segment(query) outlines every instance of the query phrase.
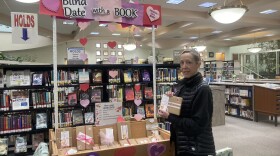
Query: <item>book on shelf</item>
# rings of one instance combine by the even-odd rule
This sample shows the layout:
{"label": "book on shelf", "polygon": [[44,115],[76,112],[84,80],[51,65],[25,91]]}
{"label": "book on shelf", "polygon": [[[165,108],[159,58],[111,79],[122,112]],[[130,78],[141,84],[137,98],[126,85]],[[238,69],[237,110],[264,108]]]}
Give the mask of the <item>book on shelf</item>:
{"label": "book on shelf", "polygon": [[91,101],[92,103],[97,102],[101,102],[102,100],[102,96],[103,88],[101,87],[91,87]]}
{"label": "book on shelf", "polygon": [[43,129],[48,127],[47,122],[47,113],[37,113],[36,116],[36,129]]}
{"label": "book on shelf", "polygon": [[126,101],[130,101],[134,100],[134,90],[132,86],[126,86],[125,89],[125,95]]}
{"label": "book on shelf", "polygon": [[52,94],[51,92],[37,91],[35,92],[33,92],[31,93],[32,97],[32,104],[34,109],[41,108],[51,108],[52,98]]}
{"label": "book on shelf", "polygon": [[11,93],[12,106],[12,110],[22,110],[29,109],[29,94],[28,90],[12,90]]}
{"label": "book on shelf", "polygon": [[151,80],[150,74],[149,71],[144,69],[142,72],[142,80],[145,82],[150,82]]}
{"label": "book on shelf", "polygon": [[68,93],[68,97],[67,95],[68,99],[68,105],[72,106],[77,104],[77,93],[75,92],[71,93]]}
{"label": "book on shelf", "polygon": [[141,88],[141,84],[136,84],[134,85],[135,99],[142,99],[143,97]]}
{"label": "book on shelf", "polygon": [[27,151],[27,141],[26,137],[22,137],[18,136],[16,139],[15,144],[15,149],[14,153],[26,153]]}
{"label": "book on shelf", "polygon": [[150,118],[154,117],[154,104],[145,104],[145,114],[146,118]]}
{"label": "book on shelf", "polygon": [[145,99],[153,99],[153,88],[151,87],[145,86],[144,91]]}
{"label": "book on shelf", "polygon": [[123,87],[120,85],[107,85],[107,90],[108,94],[109,102],[123,102]]}
{"label": "book on shelf", "polygon": [[138,106],[137,109],[137,114],[141,114],[143,117],[144,119],[146,115],[145,114],[145,110],[144,106]]}
{"label": "book on shelf", "polygon": [[79,75],[79,83],[89,83],[90,82],[89,79],[89,71],[84,69],[79,69],[78,73]]}
{"label": "book on shelf", "polygon": [[0,69],[0,88],[3,88],[4,86],[4,74],[3,69]]}
{"label": "book on shelf", "polygon": [[10,104],[11,106],[10,101],[10,92],[6,90],[7,91],[3,91],[3,93],[0,93],[0,111],[9,111],[10,109]]}
{"label": "book on shelf", "polygon": [[0,155],[8,155],[8,146],[9,146],[8,142],[8,138],[0,138]]}
{"label": "book on shelf", "polygon": [[32,86],[40,86],[44,85],[43,80],[44,80],[43,77],[43,73],[33,73],[32,76]]}
{"label": "book on shelf", "polygon": [[87,112],[85,113],[84,114],[85,124],[94,124],[94,112]]}
{"label": "book on shelf", "polygon": [[134,69],[136,70],[133,70],[133,79],[132,77],[133,82],[139,82],[140,72],[138,69]]}
{"label": "book on shelf", "polygon": [[32,122],[31,115],[21,114],[12,114],[10,115],[1,115],[0,118],[0,134],[12,133],[17,132],[29,131],[32,130]]}
{"label": "book on shelf", "polygon": [[36,150],[36,149],[41,142],[44,142],[44,133],[40,133],[36,134],[32,134],[32,150]]}
{"label": "book on shelf", "polygon": [[93,83],[102,83],[102,71],[100,70],[94,70],[92,73],[92,79]]}
{"label": "book on shelf", "polygon": [[120,83],[120,70],[118,69],[111,69],[113,70],[108,70],[109,76],[109,81],[108,79],[109,83]]}
{"label": "book on shelf", "polygon": [[82,110],[74,110],[72,111],[73,125],[80,125],[84,123],[83,118],[83,114]]}
{"label": "book on shelf", "polygon": [[124,82],[127,83],[131,83],[132,81],[132,71],[130,70],[124,70],[123,75],[124,73]]}

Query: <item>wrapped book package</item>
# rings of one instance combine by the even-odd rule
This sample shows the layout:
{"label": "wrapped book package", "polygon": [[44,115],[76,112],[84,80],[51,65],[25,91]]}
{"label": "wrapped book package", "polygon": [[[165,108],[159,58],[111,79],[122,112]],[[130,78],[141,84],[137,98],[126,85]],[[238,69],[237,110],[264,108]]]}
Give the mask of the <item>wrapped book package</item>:
{"label": "wrapped book package", "polygon": [[100,129],[99,135],[100,133],[100,139],[101,145],[103,145],[112,146],[114,141],[114,136],[113,129],[111,128],[103,128],[105,129]]}

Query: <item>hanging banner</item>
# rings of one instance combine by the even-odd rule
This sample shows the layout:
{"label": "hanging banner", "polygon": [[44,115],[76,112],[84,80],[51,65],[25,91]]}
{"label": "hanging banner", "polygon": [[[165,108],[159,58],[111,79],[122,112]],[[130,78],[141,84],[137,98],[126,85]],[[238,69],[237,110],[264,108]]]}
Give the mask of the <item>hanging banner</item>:
{"label": "hanging banner", "polygon": [[37,14],[28,13],[12,12],[11,13],[11,17],[12,35],[12,43],[15,44],[31,44],[36,42],[38,38],[38,25]]}
{"label": "hanging banner", "polygon": [[128,2],[121,0],[113,0],[109,1],[99,0],[40,0],[40,4],[39,13],[42,14],[60,17],[60,18],[73,19],[86,19],[105,22],[115,22],[119,23],[135,25],[144,26],[161,25],[161,7],[157,5],[128,3]]}

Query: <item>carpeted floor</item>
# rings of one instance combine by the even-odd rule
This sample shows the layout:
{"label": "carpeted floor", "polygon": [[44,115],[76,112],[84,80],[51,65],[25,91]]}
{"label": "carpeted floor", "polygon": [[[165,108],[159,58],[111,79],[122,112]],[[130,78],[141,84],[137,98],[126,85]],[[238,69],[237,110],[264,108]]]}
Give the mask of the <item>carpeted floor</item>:
{"label": "carpeted floor", "polygon": [[255,122],[226,116],[226,125],[222,126],[213,127],[214,139],[215,137],[216,150],[224,148],[229,147],[233,149],[233,155],[236,156],[280,156],[280,128],[279,117],[278,120],[278,127],[275,127],[273,121],[263,121]]}

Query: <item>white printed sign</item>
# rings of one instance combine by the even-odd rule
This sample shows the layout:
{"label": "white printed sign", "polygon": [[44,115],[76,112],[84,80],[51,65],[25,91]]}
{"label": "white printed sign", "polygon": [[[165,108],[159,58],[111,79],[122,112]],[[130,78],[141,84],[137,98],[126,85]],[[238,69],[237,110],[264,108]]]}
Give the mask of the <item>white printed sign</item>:
{"label": "white printed sign", "polygon": [[37,42],[38,40],[38,21],[37,14],[29,13],[11,12],[11,17],[12,35],[12,43],[17,44],[32,44]]}
{"label": "white printed sign", "polygon": [[95,123],[97,126],[108,125],[117,123],[117,118],[120,116],[122,116],[122,103],[120,102],[111,102],[113,103],[107,102],[109,103],[96,103],[95,106],[95,116],[96,118]]}

